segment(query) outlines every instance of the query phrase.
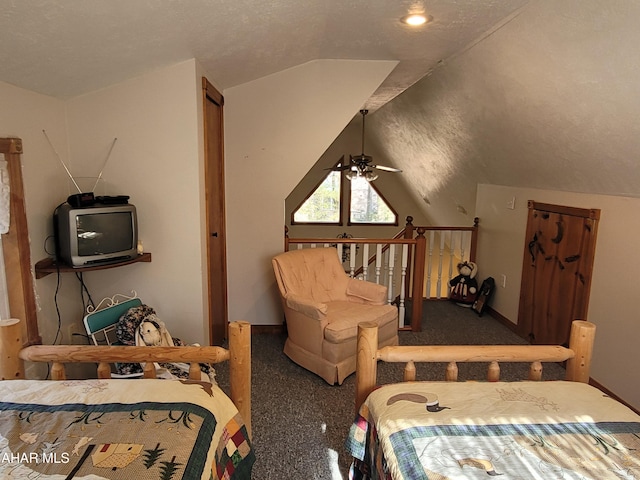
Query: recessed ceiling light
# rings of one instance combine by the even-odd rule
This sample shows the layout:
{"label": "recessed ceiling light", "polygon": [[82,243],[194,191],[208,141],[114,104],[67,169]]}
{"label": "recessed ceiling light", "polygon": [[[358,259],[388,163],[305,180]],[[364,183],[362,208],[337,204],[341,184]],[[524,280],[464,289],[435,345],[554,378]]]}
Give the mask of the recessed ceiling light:
{"label": "recessed ceiling light", "polygon": [[431,17],[424,14],[410,14],[401,18],[401,22],[407,25],[412,26],[418,26],[422,25],[426,23],[432,19]]}

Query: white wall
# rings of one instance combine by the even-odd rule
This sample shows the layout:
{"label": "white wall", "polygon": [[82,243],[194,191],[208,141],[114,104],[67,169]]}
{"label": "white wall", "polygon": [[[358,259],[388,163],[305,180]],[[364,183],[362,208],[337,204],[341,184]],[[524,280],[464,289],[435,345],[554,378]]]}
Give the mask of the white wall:
{"label": "white wall", "polygon": [[[194,59],[67,101],[67,113],[71,164],[78,175],[92,176],[98,174],[113,139],[118,138],[104,173],[107,195],[128,195],[138,211],[139,235],[145,250],[152,253],[152,262],[84,273],[84,278],[97,303],[102,297],[135,290],[145,303],[153,307],[173,335],[187,342],[208,343],[208,337],[205,333],[206,316],[203,274],[200,178],[201,166],[199,110],[201,106],[200,84]],[[64,282],[74,281],[68,274]]]}
{"label": "white wall", "polygon": [[299,181],[317,160],[397,63],[391,62],[325,60],[311,62],[225,91],[225,126],[228,272],[229,306],[230,320],[243,319],[255,324],[280,324],[283,320],[270,259],[282,250],[285,220],[284,200]]}
{"label": "white wall", "polygon": [[[636,271],[640,271],[640,262],[629,242],[640,235],[640,218],[634,214],[640,207],[640,199],[624,197],[584,194],[480,184],[478,188],[477,214],[480,218],[478,249],[479,274],[482,278],[493,276],[497,281],[502,273],[507,275],[507,288],[497,287],[491,306],[503,316],[517,324],[526,224],[528,200],[575,207],[601,209],[588,314],[588,319],[597,325],[595,348],[591,376],[598,382],[635,407],[640,407],[640,372],[637,368],[637,341],[640,336],[640,323],[638,319],[638,306],[631,301],[638,296],[634,276]],[[505,205],[512,197],[516,198],[516,208],[510,211]]]}

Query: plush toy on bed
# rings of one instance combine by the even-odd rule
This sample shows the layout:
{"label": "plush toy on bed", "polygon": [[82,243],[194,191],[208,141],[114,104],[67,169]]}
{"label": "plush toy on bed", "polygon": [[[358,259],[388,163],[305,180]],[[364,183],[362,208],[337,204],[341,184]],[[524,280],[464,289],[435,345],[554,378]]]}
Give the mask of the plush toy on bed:
{"label": "plush toy on bed", "polygon": [[473,262],[469,261],[465,261],[458,264],[457,266],[459,274],[448,282],[450,289],[449,299],[464,307],[471,307],[476,298],[478,289],[477,279],[475,279],[477,272],[477,265]]}
{"label": "plush toy on bed", "polygon": [[[154,309],[144,304],[137,307],[132,307],[120,317],[115,332],[118,339],[123,345],[140,346],[186,346],[183,341],[170,335],[164,323],[158,317]],[[157,365],[157,376],[164,378],[181,378],[188,379],[188,364],[164,363]],[[138,363],[121,363],[117,365],[118,373],[123,374],[129,374],[142,372],[142,366]],[[200,364],[201,371],[206,375],[212,384],[216,384],[214,368],[209,364]]]}

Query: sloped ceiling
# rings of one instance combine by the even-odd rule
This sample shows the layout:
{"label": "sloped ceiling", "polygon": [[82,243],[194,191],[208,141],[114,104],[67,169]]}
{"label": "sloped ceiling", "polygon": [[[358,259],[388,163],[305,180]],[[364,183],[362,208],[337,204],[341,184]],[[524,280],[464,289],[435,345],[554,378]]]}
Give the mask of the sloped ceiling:
{"label": "sloped ceiling", "polygon": [[[640,55],[636,47],[640,41],[636,19],[640,16],[640,3],[618,0],[604,3],[594,0],[563,1],[543,0],[531,4],[513,21],[445,64],[376,112],[367,119],[367,141],[378,163],[389,163],[403,169],[402,177],[407,187],[435,224],[468,224],[475,210],[476,185],[480,183],[631,197],[640,197],[640,124],[638,117],[640,110]],[[459,205],[471,215],[460,216]]]}

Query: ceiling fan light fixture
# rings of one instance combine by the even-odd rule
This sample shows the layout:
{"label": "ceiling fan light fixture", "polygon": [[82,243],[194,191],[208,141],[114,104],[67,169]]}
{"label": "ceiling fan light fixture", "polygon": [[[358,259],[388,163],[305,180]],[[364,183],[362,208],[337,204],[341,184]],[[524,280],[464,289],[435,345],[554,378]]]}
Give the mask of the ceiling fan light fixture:
{"label": "ceiling fan light fixture", "polygon": [[379,175],[376,173],[370,170],[364,173],[364,178],[369,182],[373,181],[377,179]]}

